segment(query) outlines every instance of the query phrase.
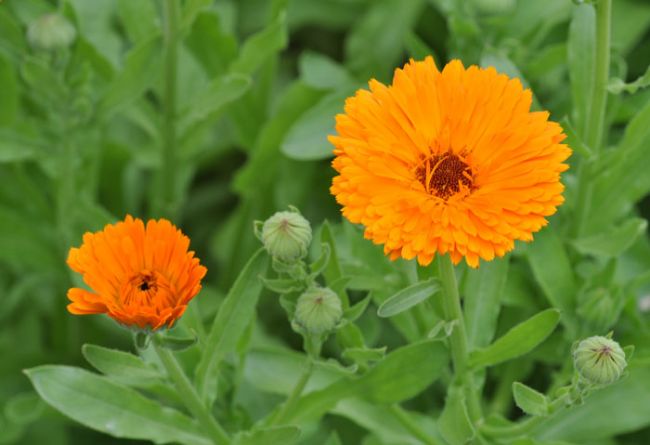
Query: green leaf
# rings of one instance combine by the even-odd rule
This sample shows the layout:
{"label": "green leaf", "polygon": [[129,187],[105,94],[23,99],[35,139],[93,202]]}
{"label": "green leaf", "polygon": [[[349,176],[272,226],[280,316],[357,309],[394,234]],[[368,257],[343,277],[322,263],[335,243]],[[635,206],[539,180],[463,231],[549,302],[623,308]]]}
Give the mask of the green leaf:
{"label": "green leaf", "polygon": [[365,298],[360,301],[344,311],[344,318],[352,322],[357,320],[365,311],[369,303],[372,299],[370,292]]}
{"label": "green leaf", "polygon": [[288,278],[284,278],[272,279],[262,278],[265,287],[274,292],[280,294],[284,294],[292,292],[300,291],[305,286],[299,281],[294,279]]}
{"label": "green leaf", "polygon": [[192,127],[213,116],[218,115],[225,107],[225,106],[238,99],[250,88],[251,80],[248,76],[238,74],[220,76],[214,79],[192,99],[187,104],[180,113],[182,117],[179,124],[181,135]]}
{"label": "green leaf", "polygon": [[306,85],[319,89],[341,89],[343,86],[355,83],[354,79],[350,76],[346,70],[336,62],[321,54],[309,51],[306,51],[301,54],[299,61],[299,66],[300,76]]}
{"label": "green leaf", "polygon": [[559,322],[560,312],[555,309],[548,309],[539,313],[525,321],[515,326],[489,346],[471,353],[470,362],[471,366],[478,368],[490,366],[510,360],[525,354],[531,351],[548,337],[554,330]]}
{"label": "green leaf", "polygon": [[504,290],[509,267],[509,257],[495,259],[482,265],[479,269],[470,269],[467,273],[464,296],[465,318],[468,340],[471,348],[487,346],[492,340],[496,331],[497,323],[501,305],[500,300]]}
{"label": "green leaf", "polygon": [[383,302],[376,313],[381,317],[390,317],[401,313],[428,299],[440,291],[441,287],[439,281],[433,278],[414,284],[396,293]]}
{"label": "green leaf", "polygon": [[300,429],[293,426],[279,426],[281,427],[276,427],[261,429],[251,432],[246,432],[238,434],[233,440],[233,445],[258,445],[262,444],[267,445],[289,445],[297,441],[300,436]]}
{"label": "green leaf", "polygon": [[177,351],[182,351],[187,349],[193,346],[198,342],[198,338],[194,332],[192,332],[193,336],[191,337],[179,337],[167,335],[161,335],[154,338],[154,342],[155,341],[161,346],[170,350]]}
{"label": "green leaf", "polygon": [[158,444],[178,442],[185,444],[211,444],[210,440],[202,434],[194,421],[174,409],[162,406],[131,389],[79,368],[64,366],[47,365],[29,369],[25,371],[40,396],[50,405],[72,419],[88,427],[118,438],[149,440]]}
{"label": "green leaf", "polygon": [[577,250],[583,254],[607,257],[613,257],[618,256],[634,244],[639,236],[646,232],[647,225],[647,221],[641,218],[633,217],[620,224],[613,227],[607,232],[574,240],[572,243]]}
{"label": "green leaf", "polygon": [[344,378],[320,390],[312,392],[302,397],[296,405],[286,417],[287,421],[299,422],[319,417],[332,408],[341,400],[353,397],[363,397],[375,403],[387,404],[396,403],[412,398],[426,388],[441,376],[448,363],[448,352],[441,342],[435,341],[424,341],[402,347],[393,351],[361,377],[349,379]]}
{"label": "green leaf", "polygon": [[0,89],[0,127],[6,126],[12,124],[15,120],[18,109],[19,101],[19,87],[14,66],[0,53],[0,85],[3,85]]}
{"label": "green leaf", "polygon": [[432,49],[413,31],[409,31],[406,36],[404,41],[405,45],[410,57],[416,60],[422,60],[429,56],[433,56],[435,62],[439,63],[440,60],[435,55]]}
{"label": "green leaf", "polygon": [[519,382],[514,382],[512,388],[514,399],[516,404],[524,413],[535,416],[544,416],[549,414],[549,406],[547,398],[545,395]]}
{"label": "green leaf", "polygon": [[584,138],[591,95],[594,87],[595,77],[595,54],[596,16],[594,6],[590,3],[583,3],[574,8],[573,15],[569,29],[568,44],[568,62],[574,113],[573,120],[576,124],[577,133]]}
{"label": "green leaf", "polygon": [[350,360],[356,363],[361,363],[365,365],[365,363],[378,361],[384,358],[386,354],[386,346],[381,348],[348,348],[344,350],[342,354],[343,358]]}
{"label": "green leaf", "polygon": [[117,0],[117,10],[121,21],[131,42],[137,43],[159,32],[158,17],[156,6],[152,0]]}
{"label": "green leaf", "polygon": [[30,137],[21,134],[10,128],[0,128],[0,163],[28,160],[37,157],[43,148],[40,141]]}
{"label": "green leaf", "polygon": [[650,406],[650,367],[631,365],[628,377],[615,384],[592,393],[583,405],[576,406],[546,420],[542,426],[533,430],[532,434],[542,440],[563,440],[581,444],[593,444],[604,438],[622,435],[647,428],[650,424],[649,410]]}
{"label": "green leaf", "polygon": [[231,64],[230,69],[231,73],[252,74],[261,66],[265,63],[268,58],[286,47],[288,40],[288,36],[286,20],[286,13],[281,13],[278,17],[269,24],[266,28],[250,37],[246,41],[242,47],[236,60]]}
{"label": "green leaf", "polygon": [[622,92],[626,92],[632,94],[636,93],[637,90],[650,86],[650,66],[648,66],[645,73],[634,81],[630,83],[626,83],[622,80],[618,78],[611,79],[607,89],[611,93],[615,94],[619,94]]}
{"label": "green leaf", "polygon": [[20,393],[10,398],[5,405],[4,412],[7,419],[11,422],[18,425],[26,425],[32,423],[40,417],[44,409],[44,404],[37,394],[32,391]]}
{"label": "green leaf", "polygon": [[535,240],[525,251],[534,276],[546,297],[552,305],[562,311],[565,317],[572,313],[575,306],[575,296],[577,292],[577,285],[572,266],[562,242],[551,227],[547,227],[535,236]]}
{"label": "green leaf", "polygon": [[250,259],[239,275],[218,311],[207,339],[203,348],[203,353],[196,369],[196,381],[199,394],[210,402],[214,400],[215,395],[215,388],[211,387],[209,383],[214,383],[219,363],[229,353],[235,350],[238,341],[255,315],[255,310],[263,285],[259,277],[265,275],[268,265],[268,257],[263,249],[259,249]]}
{"label": "green leaf", "polygon": [[327,139],[328,135],[335,135],[335,115],[343,111],[344,101],[352,92],[348,89],[333,92],[324,97],[313,107],[309,110],[291,127],[282,144],[281,149],[284,154],[290,158],[298,160],[314,160],[325,159],[333,156],[334,147]]}
{"label": "green leaf", "polygon": [[587,146],[582,138],[578,135],[571,122],[566,115],[560,122],[567,136],[567,140],[564,142],[568,145],[573,149],[581,154],[584,158],[588,159],[592,158],[594,154],[590,147]]}
{"label": "green leaf", "polygon": [[317,276],[322,273],[329,263],[330,259],[331,251],[329,244],[323,243],[321,246],[321,252],[318,258],[312,263],[308,266],[313,276]]}
{"label": "green leaf", "polygon": [[84,357],[91,365],[104,374],[126,384],[149,384],[156,381],[160,381],[162,376],[158,371],[146,363],[138,356],[122,351],[89,344],[82,345],[82,353]]}
{"label": "green leaf", "polygon": [[98,104],[98,114],[109,116],[137,100],[155,81],[161,70],[162,62],[162,42],[160,34],[140,42],[127,53],[125,60],[124,67],[112,80]]}
{"label": "green leaf", "polygon": [[452,384],[449,388],[445,402],[445,406],[441,415],[438,421],[438,426],[443,437],[451,445],[464,445],[469,444],[475,435],[475,431],[469,416],[462,388]]}

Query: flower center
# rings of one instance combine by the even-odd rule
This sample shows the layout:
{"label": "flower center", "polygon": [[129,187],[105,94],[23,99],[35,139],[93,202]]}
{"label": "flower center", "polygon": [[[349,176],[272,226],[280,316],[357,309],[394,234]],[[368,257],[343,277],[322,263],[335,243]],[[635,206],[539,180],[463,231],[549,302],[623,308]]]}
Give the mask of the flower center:
{"label": "flower center", "polygon": [[416,170],[416,177],[423,185],[428,193],[433,194],[441,199],[446,200],[463,189],[471,189],[473,185],[473,178],[471,168],[458,155],[451,153],[442,153],[444,154],[435,155],[425,160]]}

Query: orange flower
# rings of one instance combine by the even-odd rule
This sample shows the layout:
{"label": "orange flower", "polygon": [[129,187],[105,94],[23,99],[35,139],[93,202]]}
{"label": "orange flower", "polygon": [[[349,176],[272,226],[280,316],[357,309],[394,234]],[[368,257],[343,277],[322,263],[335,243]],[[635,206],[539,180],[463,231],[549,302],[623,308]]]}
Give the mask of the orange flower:
{"label": "orange flower", "polygon": [[108,225],[100,232],[84,234],[81,248],[71,248],[67,262],[73,270],[83,275],[84,281],[94,292],[72,287],[67,294],[72,303],[67,306],[70,313],[77,314],[88,314],[105,313],[124,325],[155,329],[165,326],[170,327],[184,312],[189,302],[201,289],[200,281],[206,274],[206,268],[199,264],[199,259],[194,257],[194,252],[188,252],[189,238],[167,220],[149,220],[145,228],[143,221],[128,215],[124,221],[113,225]]}
{"label": "orange flower", "polygon": [[552,215],[563,201],[560,173],[569,167],[563,163],[572,151],[561,142],[565,137],[560,126],[548,120],[549,112],[530,112],[532,93],[523,89],[519,80],[498,74],[493,68],[484,69],[474,66],[465,69],[460,61],[453,60],[439,73],[431,56],[420,62],[412,61],[395,72],[392,85],[387,86],[375,80],[369,81],[370,91],[360,90],[345,102],[345,114],[337,115],[336,128],[338,135],[329,139],[335,145],[333,167],[340,174],[334,178],[331,191],[342,206],[343,215],[351,221],[365,225],[365,237],[385,246],[384,251],[392,258],[417,259],[422,266],[430,263],[436,253],[449,253],[455,264],[464,257],[469,266],[477,267],[480,259],[491,260],[513,249],[515,240],[532,241],[532,234],[546,225],[546,216]]}

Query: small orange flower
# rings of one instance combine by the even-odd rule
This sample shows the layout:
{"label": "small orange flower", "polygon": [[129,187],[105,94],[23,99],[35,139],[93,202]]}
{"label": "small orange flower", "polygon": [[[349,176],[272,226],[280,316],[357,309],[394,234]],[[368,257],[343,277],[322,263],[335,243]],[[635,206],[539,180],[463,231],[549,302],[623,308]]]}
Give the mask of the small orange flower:
{"label": "small orange flower", "polygon": [[484,69],[474,66],[465,69],[460,61],[454,59],[440,73],[430,56],[422,62],[413,61],[395,72],[392,85],[387,86],[375,80],[369,82],[370,91],[360,90],[345,102],[345,114],[337,115],[336,126],[338,135],[329,137],[335,147],[333,167],[340,174],[334,178],[331,191],[342,206],[343,215],[351,221],[365,225],[365,237],[385,246],[384,251],[392,258],[417,259],[422,266],[430,263],[436,253],[449,253],[455,264],[464,257],[469,266],[478,267],[479,257],[488,261],[513,249],[515,240],[532,241],[532,234],[547,224],[545,217],[552,215],[563,201],[560,173],[569,167],[563,163],[571,154],[569,147],[561,143],[565,136],[557,123],[548,121],[549,112],[531,112],[532,93],[523,89],[519,80],[499,74],[492,68]]}
{"label": "small orange flower", "polygon": [[76,314],[88,314],[105,313],[123,325],[154,329],[172,325],[184,312],[189,302],[201,289],[200,281],[205,276],[207,269],[201,265],[193,252],[188,251],[190,239],[167,220],[149,220],[145,228],[143,221],[128,215],[124,221],[113,225],[106,225],[103,231],[85,234],[81,248],[71,248],[67,262],[74,271],[83,275],[84,281],[94,292],[72,287],[66,296],[73,302],[68,305],[69,312]]}

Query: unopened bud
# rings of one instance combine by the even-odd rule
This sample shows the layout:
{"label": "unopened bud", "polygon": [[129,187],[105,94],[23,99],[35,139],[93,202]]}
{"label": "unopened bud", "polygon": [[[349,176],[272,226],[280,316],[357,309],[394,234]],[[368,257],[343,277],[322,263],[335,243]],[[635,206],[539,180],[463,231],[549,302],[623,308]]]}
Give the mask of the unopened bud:
{"label": "unopened bud", "polygon": [[303,258],[307,255],[307,251],[312,238],[312,233],[310,223],[296,210],[294,211],[282,211],[276,213],[264,222],[260,236],[264,246],[270,255],[285,262],[293,262]]}
{"label": "unopened bud", "polygon": [[315,286],[308,289],[298,298],[295,313],[295,322],[309,333],[316,334],[322,334],[334,329],[339,322],[343,313],[340,299],[337,294],[328,288],[316,287]]}
{"label": "unopened bud", "polygon": [[593,336],[581,341],[573,351],[574,365],[581,378],[586,382],[597,385],[608,385],[618,380],[627,366],[625,354],[618,343],[606,337],[598,336]]}
{"label": "unopened bud", "polygon": [[31,45],[36,48],[49,51],[70,46],[76,37],[76,31],[74,27],[66,18],[58,14],[54,13],[42,16],[31,23],[28,28],[27,37]]}

